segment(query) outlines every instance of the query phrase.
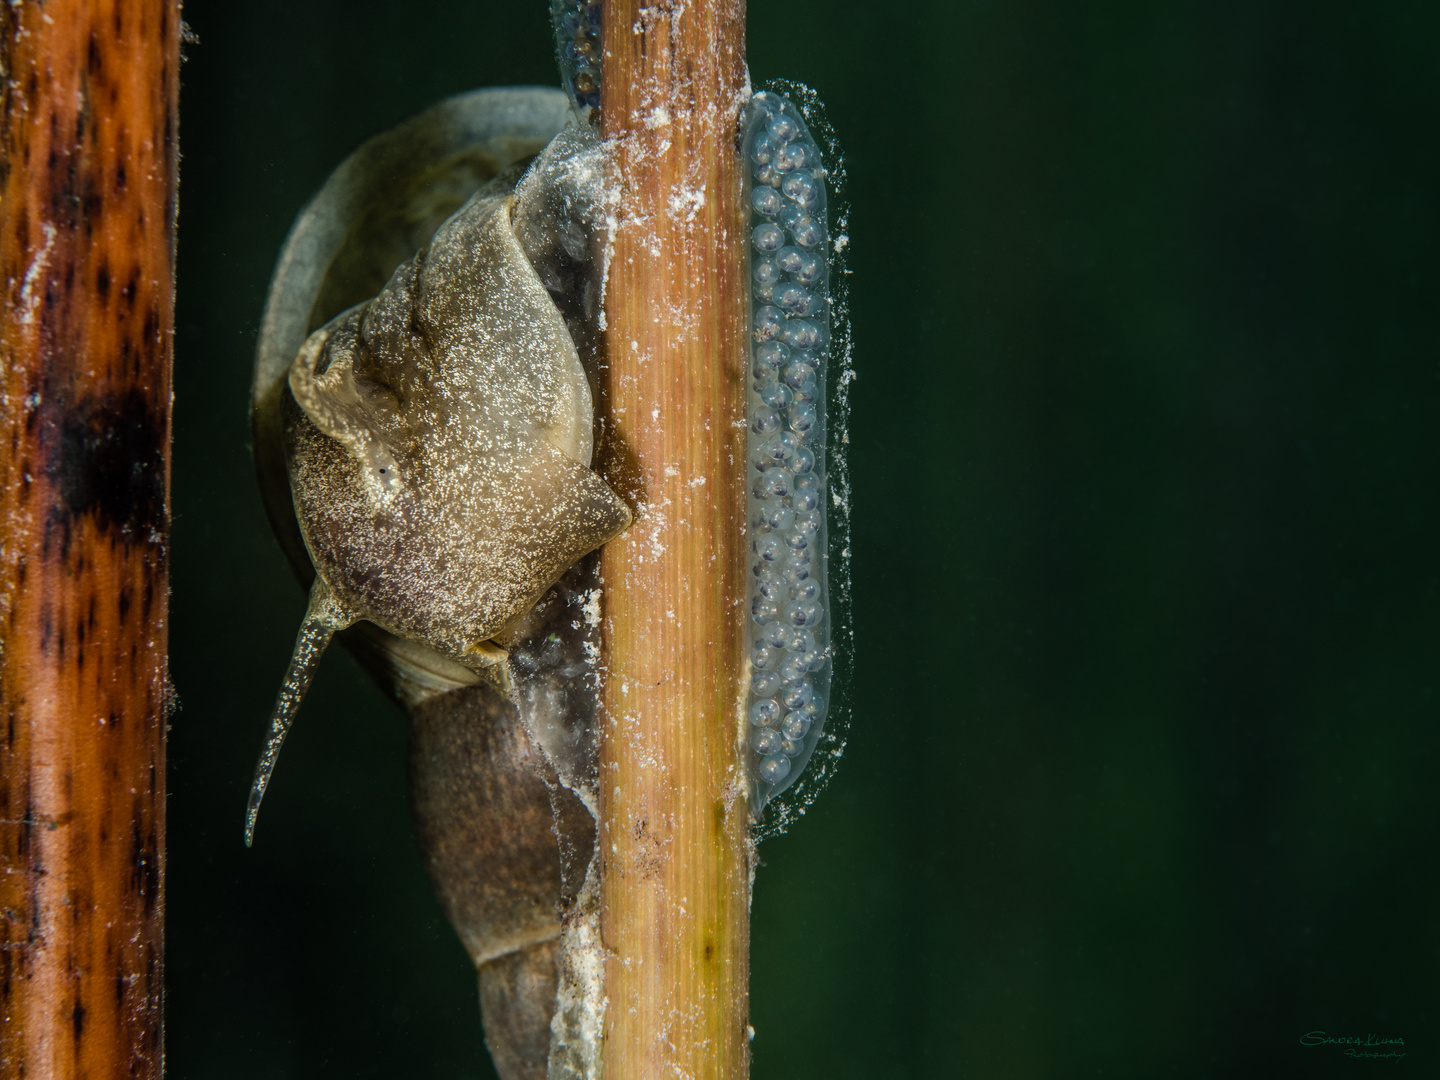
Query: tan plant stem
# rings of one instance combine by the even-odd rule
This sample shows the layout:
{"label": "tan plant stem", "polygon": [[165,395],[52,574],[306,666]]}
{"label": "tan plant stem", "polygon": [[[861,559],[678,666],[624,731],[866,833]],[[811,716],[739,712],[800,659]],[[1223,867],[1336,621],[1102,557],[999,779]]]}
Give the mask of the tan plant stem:
{"label": "tan plant stem", "polygon": [[161,1031],[168,514],[179,11],[176,0],[50,0],[0,8],[0,133],[5,161],[0,183],[0,519],[0,1021],[0,1075],[40,1078],[161,1078]]}
{"label": "tan plant stem", "polygon": [[620,192],[605,295],[607,372],[601,394],[605,475],[638,511],[635,526],[603,550],[605,699],[600,769],[602,940],[606,952],[603,1075],[611,1080],[733,1079],[748,1076],[748,933],[751,851],[737,710],[743,653],[744,539],[746,245],[735,139],[746,88],[743,2],[708,0],[651,4],[622,0],[604,5],[602,127],[615,146]]}

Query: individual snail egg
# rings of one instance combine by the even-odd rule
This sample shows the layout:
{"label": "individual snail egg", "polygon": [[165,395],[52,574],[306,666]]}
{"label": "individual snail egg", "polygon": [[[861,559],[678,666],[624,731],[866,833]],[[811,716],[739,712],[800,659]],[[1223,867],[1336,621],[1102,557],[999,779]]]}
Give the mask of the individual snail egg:
{"label": "individual snail egg", "polygon": [[796,121],[782,112],[778,112],[768,120],[766,132],[772,145],[781,145],[791,142],[799,133],[799,126]]}
{"label": "individual snail egg", "polygon": [[777,324],[774,331],[769,336],[779,336],[781,341],[793,349],[804,350],[814,349],[821,342],[821,333],[814,323],[806,319],[794,319],[784,320],[778,309],[770,308],[768,310],[775,311]]}
{"label": "individual snail egg", "polygon": [[754,263],[752,270],[752,275],[756,283],[763,286],[773,286],[781,280],[782,271],[776,260],[769,258],[758,258]]}
{"label": "individual snail egg", "polygon": [[773,649],[782,650],[787,648],[793,636],[793,631],[780,620],[776,621],[767,625],[761,630],[760,639],[765,645]]}
{"label": "individual snail egg", "polygon": [[799,315],[809,315],[812,305],[812,296],[802,285],[792,281],[775,285],[772,290],[773,302],[784,311]]}
{"label": "individual snail egg", "polygon": [[801,656],[787,654],[782,651],[771,649],[774,654],[781,659],[777,660],[779,676],[788,684],[802,682],[811,671],[807,659]]}
{"label": "individual snail egg", "polygon": [[767,185],[753,187],[752,196],[752,205],[755,211],[764,216],[773,217],[781,212],[785,206],[785,197],[774,188]]}
{"label": "individual snail egg", "polygon": [[767,163],[756,170],[754,176],[757,183],[777,189],[783,178],[775,169],[773,165]]}
{"label": "individual snail egg", "polygon": [[[810,543],[810,536],[799,530],[792,530],[784,535],[784,544],[792,551],[798,552],[808,550]],[[773,536],[777,534],[772,533],[767,535]]]}
{"label": "individual snail egg", "polygon": [[[811,577],[788,587],[788,595],[798,602],[819,601],[821,594],[821,588],[818,579]],[[773,595],[767,594],[767,598],[775,599]]]}
{"label": "individual snail egg", "polygon": [[797,355],[784,369],[782,376],[786,384],[793,388],[798,389],[814,382],[816,374],[816,368],[808,361],[811,357],[807,355],[803,358]]}
{"label": "individual snail egg", "polygon": [[753,671],[751,678],[751,693],[761,698],[769,698],[782,690],[785,686],[784,682],[775,671]]}
{"label": "individual snail egg", "polygon": [[793,473],[802,474],[811,472],[815,466],[816,461],[814,453],[807,446],[801,446],[796,452],[792,459],[787,463]]}
{"label": "individual snail egg", "polygon": [[820,396],[818,380],[814,380],[797,387],[786,387],[793,403],[814,405],[818,403]]}
{"label": "individual snail egg", "polygon": [[765,165],[771,162],[775,149],[775,144],[771,137],[765,132],[761,132],[756,135],[751,144],[751,159],[759,165]]}
{"label": "individual snail egg", "polygon": [[763,406],[752,411],[750,427],[758,435],[767,436],[779,430],[779,417],[775,410]]}
{"label": "individual snail egg", "polygon": [[769,499],[759,505],[756,518],[767,528],[782,532],[789,529],[794,519],[793,509],[782,499]]}
{"label": "individual snail egg", "polygon": [[791,475],[786,470],[772,469],[760,474],[752,488],[752,493],[756,498],[761,500],[784,497],[790,493]]}
{"label": "individual snail egg", "polygon": [[780,720],[785,711],[777,701],[766,698],[754,702],[750,707],[749,712],[750,723],[755,727],[773,726]]}
{"label": "individual snail egg", "polygon": [[777,251],[784,245],[784,232],[779,225],[767,223],[756,227],[752,233],[752,240],[756,250],[764,254],[769,254]]}
{"label": "individual snail egg", "polygon": [[[783,660],[787,661],[797,659],[793,657],[787,658],[782,650],[767,645],[763,642],[757,642],[752,649],[751,658],[752,665],[755,669],[763,671],[777,670]],[[786,682],[793,681],[787,678]]]}
{"label": "individual snail egg", "polygon": [[793,521],[794,527],[805,532],[812,537],[818,535],[823,523],[820,515],[813,510],[796,515]]}
{"label": "individual snail egg", "polygon": [[772,532],[759,535],[752,542],[752,548],[755,554],[763,563],[779,563],[784,557],[786,545],[777,534]]}
{"label": "individual snail egg", "polygon": [[[785,607],[783,613],[783,619],[791,625],[798,627],[813,627],[819,623],[822,611],[821,605],[816,600],[795,600]],[[768,612],[773,605],[774,601],[764,600]],[[773,621],[773,617],[766,621]]]}
{"label": "individual snail egg", "polygon": [[766,441],[762,446],[763,456],[769,465],[783,465],[793,457],[800,445],[799,437],[790,431],[781,431]]}
{"label": "individual snail egg", "polygon": [[781,607],[777,601],[763,597],[757,593],[751,604],[752,619],[758,625],[763,626],[778,620],[781,616]]}
{"label": "individual snail egg", "polygon": [[819,499],[818,482],[813,473],[796,477],[793,484],[794,494],[792,505],[797,514],[814,512],[819,508]]}
{"label": "individual snail egg", "polygon": [[[781,192],[787,197],[793,200],[807,212],[813,211],[818,205],[818,187],[812,174],[807,170],[797,170],[784,178],[781,185]],[[777,200],[774,204],[776,209],[767,212],[771,217],[784,207],[783,201]]]}
{"label": "individual snail egg", "polygon": [[[824,701],[817,692],[809,702],[794,711],[796,715],[802,716],[813,721],[818,721],[824,714]],[[778,673],[766,673],[773,675],[776,679],[780,678]]]}
{"label": "individual snail egg", "polygon": [[[812,719],[800,713],[789,713],[781,724],[781,731],[785,739],[793,741],[800,741],[808,733],[812,725]],[[798,686],[808,686],[803,683]]]}
{"label": "individual snail egg", "polygon": [[777,381],[767,383],[759,392],[763,403],[774,409],[784,409],[792,402],[793,394],[789,387]]}
{"label": "individual snail egg", "polygon": [[758,308],[753,314],[753,332],[755,340],[762,343],[770,341],[780,335],[785,328],[786,320],[784,314],[778,309],[769,305]]}
{"label": "individual snail egg", "polygon": [[791,766],[790,759],[782,754],[775,754],[764,758],[759,765],[758,772],[762,779],[771,784],[778,784],[788,776]]}
{"label": "individual snail egg", "polygon": [[[790,275],[798,282],[807,286],[814,286],[823,279],[825,263],[814,251],[805,251],[792,247],[785,247],[778,251],[774,260],[779,268]],[[787,253],[794,252],[794,257],[786,258]]]}
{"label": "individual snail egg", "polygon": [[770,728],[761,728],[751,733],[750,745],[758,754],[765,755],[779,753],[783,753],[784,740],[778,732]]}
{"label": "individual snail egg", "polygon": [[789,231],[796,244],[808,250],[817,246],[823,238],[823,233],[820,227],[810,215],[805,214],[791,220],[788,225]]}
{"label": "individual snail egg", "polygon": [[788,640],[785,647],[796,656],[810,657],[818,652],[818,643],[813,632],[808,629],[798,629],[784,628],[782,622],[781,627],[788,633]]}
{"label": "individual snail egg", "polygon": [[808,553],[792,553],[781,566],[781,576],[787,581],[792,583],[804,580],[812,576],[812,571],[809,554]]}
{"label": "individual snail egg", "polygon": [[802,742],[796,740],[786,739],[782,739],[780,746],[781,752],[786,756],[792,758],[800,756],[804,750]]}
{"label": "individual snail egg", "polygon": [[791,593],[791,586],[777,574],[773,576],[767,575],[757,581],[756,590],[757,596],[762,596],[766,599],[778,603],[785,602]]}
{"label": "individual snail egg", "polygon": [[[787,710],[793,711],[802,708],[814,699],[814,689],[807,681],[784,687],[781,698],[781,702]],[[772,723],[768,719],[765,723]]]}
{"label": "individual snail egg", "polygon": [[803,144],[791,143],[775,148],[770,164],[773,169],[782,176],[792,173],[806,165],[808,160],[808,153]]}
{"label": "individual snail egg", "polygon": [[811,432],[815,428],[818,421],[815,406],[811,404],[793,404],[787,411],[787,418],[790,429],[803,437]]}
{"label": "individual snail egg", "polygon": [[757,346],[754,353],[757,364],[762,364],[777,372],[783,367],[791,354],[789,347],[777,340],[769,340]]}

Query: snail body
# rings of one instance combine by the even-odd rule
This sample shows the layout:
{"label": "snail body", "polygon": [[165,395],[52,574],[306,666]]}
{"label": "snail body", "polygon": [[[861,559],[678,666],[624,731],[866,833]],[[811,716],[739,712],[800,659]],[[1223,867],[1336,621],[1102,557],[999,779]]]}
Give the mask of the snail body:
{"label": "snail body", "polygon": [[594,358],[599,294],[595,275],[601,172],[596,137],[574,126],[561,91],[506,88],[459,95],[366,144],[341,166],[299,217],[276,264],[258,347],[251,411],[261,489],[277,535],[311,597],[257,771],[247,821],[247,843],[281,745],[324,647],[336,632],[410,715],[410,805],[416,838],[441,904],[478,971],[488,1045],[504,1080],[545,1077],[553,1048],[551,1030],[563,976],[561,931],[585,890],[593,849],[593,696],[574,678],[594,650],[594,549],[629,524],[630,510],[589,467],[594,445],[592,389],[582,356]]}

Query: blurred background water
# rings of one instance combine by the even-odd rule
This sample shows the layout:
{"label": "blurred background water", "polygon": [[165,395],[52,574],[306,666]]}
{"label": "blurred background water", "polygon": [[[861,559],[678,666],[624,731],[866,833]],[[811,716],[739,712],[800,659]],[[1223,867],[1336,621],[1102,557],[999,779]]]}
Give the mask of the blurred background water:
{"label": "blurred background water", "polygon": [[[860,656],[850,748],[834,782],[790,834],[765,842],[753,905],[754,1078],[1348,1076],[1388,1066],[1300,1043],[1306,1031],[1403,1039],[1412,1072],[1440,1061],[1437,654],[1440,350],[1436,350],[1440,11],[1431,4],[990,0],[893,4],[751,0],[749,54],[754,81],[790,76],[818,89],[847,150],[856,367],[853,428],[855,617]],[[167,1064],[175,1078],[489,1078],[472,971],[429,891],[405,816],[402,718],[341,649],[328,655],[271,787],[253,851],[240,843],[246,787],[304,600],[267,528],[250,465],[246,408],[254,338],[272,261],[298,207],[352,148],[444,95],[479,85],[557,82],[542,0],[190,0],[183,90],[175,431],[172,665],[182,705],[170,735]]]}

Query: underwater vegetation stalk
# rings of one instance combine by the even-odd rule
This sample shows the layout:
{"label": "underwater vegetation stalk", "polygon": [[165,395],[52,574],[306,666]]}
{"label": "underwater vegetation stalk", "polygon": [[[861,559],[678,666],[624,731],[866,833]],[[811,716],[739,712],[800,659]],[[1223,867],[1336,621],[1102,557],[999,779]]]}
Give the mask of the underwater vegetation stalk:
{"label": "underwater vegetation stalk", "polygon": [[617,0],[603,8],[602,130],[614,147],[619,209],[606,271],[606,352],[600,468],[637,512],[632,529],[603,548],[603,666],[606,672],[600,754],[601,935],[605,952],[603,1075],[628,1080],[748,1076],[748,921],[752,854],[745,759],[736,720],[743,692],[744,512],[747,289],[746,230],[736,139],[748,91],[744,60],[744,3],[714,0],[670,6]]}
{"label": "underwater vegetation stalk", "polygon": [[179,17],[175,0],[52,0],[0,6],[4,172],[0,180],[0,269],[5,309],[0,328],[0,400],[0,698],[5,722],[0,754],[0,1076],[160,1078],[162,950],[169,481]]}

